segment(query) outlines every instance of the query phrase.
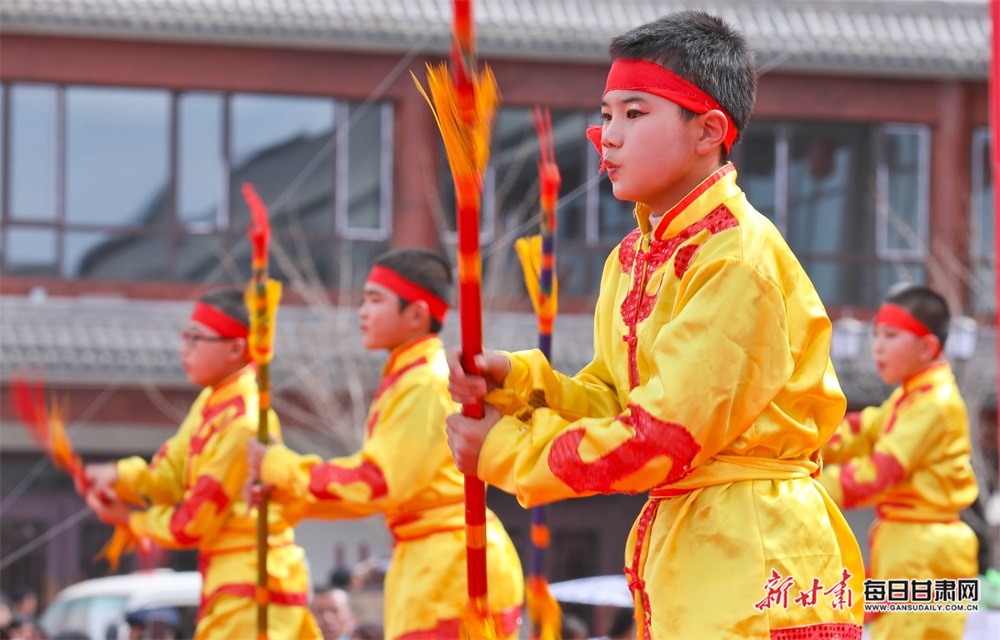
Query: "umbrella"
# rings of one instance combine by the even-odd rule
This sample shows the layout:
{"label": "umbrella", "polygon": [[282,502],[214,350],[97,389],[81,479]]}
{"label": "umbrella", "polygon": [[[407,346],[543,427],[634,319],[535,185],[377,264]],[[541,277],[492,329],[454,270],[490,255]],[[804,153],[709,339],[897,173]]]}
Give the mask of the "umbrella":
{"label": "umbrella", "polygon": [[624,573],[611,575],[596,576],[565,581],[549,584],[550,591],[555,599],[560,602],[612,606],[627,608],[633,608],[634,602]]}

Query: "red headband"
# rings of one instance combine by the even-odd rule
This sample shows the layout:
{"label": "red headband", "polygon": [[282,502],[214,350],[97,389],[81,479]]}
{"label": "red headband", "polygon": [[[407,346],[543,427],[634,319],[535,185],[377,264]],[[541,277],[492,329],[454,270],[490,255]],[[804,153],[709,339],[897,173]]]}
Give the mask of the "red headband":
{"label": "red headband", "polygon": [[[874,320],[874,324],[881,324],[897,328],[908,332],[920,337],[932,335],[932,332],[922,323],[904,309],[896,305],[889,303],[885,303],[880,308]],[[943,346],[939,344],[935,358],[939,356]]]}
{"label": "red headband", "polygon": [[919,337],[923,337],[932,333],[926,326],[911,315],[907,311],[900,307],[889,303],[886,303],[881,306],[874,320],[875,324],[882,324],[894,327],[914,334]]}
{"label": "red headband", "polygon": [[248,327],[218,309],[200,301],[195,304],[191,316],[191,320],[198,322],[218,333],[221,338],[246,338],[248,334]]}
{"label": "red headband", "polygon": [[423,301],[428,305],[431,316],[439,322],[443,322],[449,306],[446,302],[434,294],[406,279],[396,272],[382,265],[376,265],[371,270],[368,277],[368,281],[386,287],[408,302]]}
{"label": "red headband", "polygon": [[[614,61],[608,75],[604,95],[613,90],[632,90],[645,92],[665,98],[697,114],[703,114],[715,109],[724,114],[728,123],[728,127],[723,144],[728,153],[738,134],[738,130],[732,117],[708,93],[662,66],[645,60],[629,59],[619,59]],[[587,136],[601,154],[602,126],[593,126],[587,128]]]}

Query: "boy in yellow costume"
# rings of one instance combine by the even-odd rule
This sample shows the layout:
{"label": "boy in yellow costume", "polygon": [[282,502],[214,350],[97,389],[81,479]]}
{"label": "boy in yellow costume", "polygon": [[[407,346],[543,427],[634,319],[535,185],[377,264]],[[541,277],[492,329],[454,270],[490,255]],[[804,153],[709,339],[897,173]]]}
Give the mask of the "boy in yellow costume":
{"label": "boy in yellow costume", "polygon": [[[256,437],[259,413],[256,375],[247,350],[248,318],[242,292],[231,288],[206,293],[196,304],[181,338],[181,359],[189,381],[204,388],[175,436],[162,445],[149,464],[139,456],[86,468],[90,486],[86,502],[105,523],[125,525],[139,538],[147,537],[164,548],[197,549],[203,584],[196,638],[217,639],[256,638],[257,618],[255,595],[257,586],[256,510],[249,510],[241,495],[247,476],[247,442]],[[304,563],[304,550],[294,544],[294,533],[278,507],[269,509],[269,549],[268,556],[269,596],[268,635],[272,638],[321,638],[320,632],[308,608],[308,578]],[[272,437],[280,438],[278,422],[273,413],[269,428]],[[133,509],[129,504],[149,504],[147,509]]]}
{"label": "boy in yellow costume", "polygon": [[[969,429],[966,408],[948,362],[940,356],[950,323],[947,304],[939,294],[923,286],[905,285],[889,294],[874,321],[872,355],[884,383],[899,385],[883,404],[849,415],[822,452],[827,464],[820,479],[838,505],[844,507],[875,506],[878,515],[870,534],[871,552],[869,578],[876,580],[926,580],[976,578],[978,541],[972,529],[959,519],[959,512],[973,503],[979,493],[971,464]],[[961,611],[943,612],[889,612],[876,615],[871,628],[873,640],[904,638],[961,638],[967,614]]]}
{"label": "boy in yellow costume", "polygon": [[[457,409],[447,390],[448,367],[439,334],[450,298],[451,276],[449,264],[437,254],[416,248],[388,252],[377,259],[365,283],[359,315],[363,345],[367,350],[384,349],[390,353],[364,427],[366,435],[362,449],[353,455],[324,461],[315,455],[301,456],[283,446],[250,445],[251,477],[273,486],[273,499],[298,516],[334,519],[363,517],[382,512],[396,544],[385,582],[385,631],[387,639],[456,639],[467,600],[463,478],[450,455],[445,436],[445,417]],[[487,552],[490,608],[501,636],[517,636],[523,595],[523,575],[516,550],[495,514],[487,513]]]}
{"label": "boy in yellow costume", "polygon": [[449,417],[449,440],[459,468],[516,495],[524,506],[595,494],[650,492],[630,535],[625,559],[640,638],[860,638],[863,569],[859,548],[844,518],[817,481],[819,452],[843,418],[846,404],[828,357],[832,327],[814,287],[774,226],[749,205],[726,158],[753,110],[757,68],[744,37],[720,20],[703,12],[689,11],[666,16],[616,38],[609,49],[613,61],[602,102],[603,125],[590,132],[618,198],[636,202],[637,226],[606,261],[596,312],[594,360],[573,378],[554,371],[537,350],[510,354],[486,352],[478,360],[483,377],[463,374],[456,354],[450,354],[452,398],[462,403],[485,397],[488,415],[479,422],[456,414]]}

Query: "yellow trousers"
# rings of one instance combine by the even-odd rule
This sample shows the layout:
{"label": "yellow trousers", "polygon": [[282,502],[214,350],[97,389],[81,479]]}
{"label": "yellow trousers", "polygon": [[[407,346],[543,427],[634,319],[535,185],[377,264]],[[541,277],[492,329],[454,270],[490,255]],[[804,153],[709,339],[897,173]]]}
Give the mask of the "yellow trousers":
{"label": "yellow trousers", "polygon": [[[250,549],[212,554],[203,554],[198,558],[203,579],[202,603],[195,635],[196,640],[252,640],[257,637],[257,616],[256,595],[257,564],[256,549]],[[268,638],[274,640],[295,639],[311,640],[323,637],[308,607],[308,576],[305,569],[304,550],[295,544],[269,549],[268,566],[270,601],[268,608]]]}
{"label": "yellow trousers", "polygon": [[[978,540],[972,529],[962,521],[943,523],[922,523],[876,520],[871,532],[871,564],[869,578],[882,580],[895,579],[913,579],[922,580],[972,578],[978,575]],[[871,625],[871,640],[927,639],[961,639],[968,613],[957,611],[953,612],[886,612],[875,617]]]}
{"label": "yellow trousers", "polygon": [[[468,604],[465,535],[463,530],[438,532],[415,540],[397,542],[385,583],[385,636],[387,640],[434,639],[458,638],[460,622]],[[517,552],[498,520],[490,519],[487,523],[487,566],[489,603],[500,639],[518,637],[524,591],[524,578]]]}

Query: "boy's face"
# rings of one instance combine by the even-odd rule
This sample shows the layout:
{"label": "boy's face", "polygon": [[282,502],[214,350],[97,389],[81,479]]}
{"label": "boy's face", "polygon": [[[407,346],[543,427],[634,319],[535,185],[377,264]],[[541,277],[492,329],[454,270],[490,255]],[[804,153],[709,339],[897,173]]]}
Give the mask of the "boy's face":
{"label": "boy's face", "polygon": [[602,103],[603,128],[601,141],[605,163],[615,196],[619,199],[647,204],[657,216],[670,209],[718,167],[718,143],[713,153],[704,154],[702,115],[687,121],[678,105],[662,97],[636,90],[613,90],[607,92]]}
{"label": "boy's face", "polygon": [[888,324],[875,324],[871,352],[878,371],[884,383],[892,385],[898,384],[920,371],[936,358],[938,347],[938,339],[931,335],[920,337],[908,331]]}
{"label": "boy's face", "polygon": [[213,386],[240,369],[247,364],[246,347],[246,340],[242,338],[223,338],[215,331],[198,321],[190,320],[181,335],[180,352],[183,367],[189,381],[198,386],[203,387]]}
{"label": "boy's face", "polygon": [[399,296],[385,286],[368,281],[363,287],[363,300],[358,312],[363,347],[368,350],[392,350],[414,338],[413,318],[414,304],[409,305],[406,309],[401,309],[401,301]]}

